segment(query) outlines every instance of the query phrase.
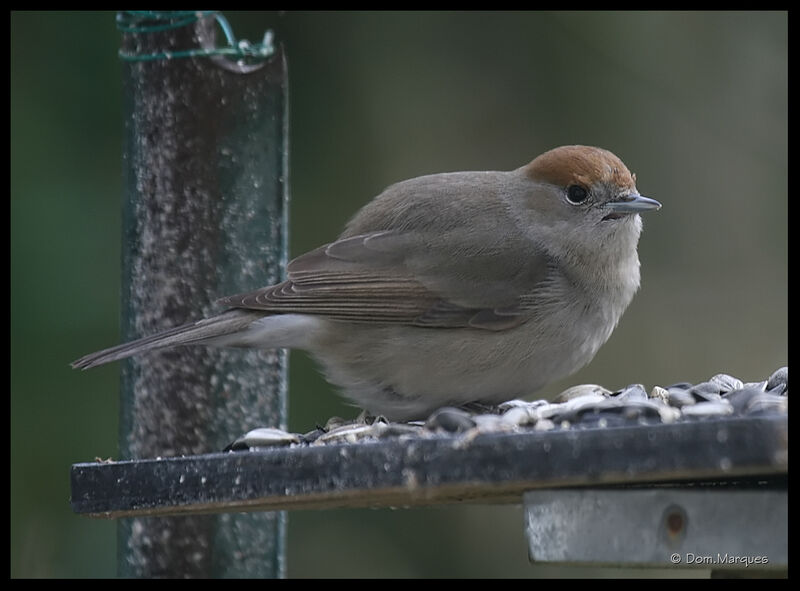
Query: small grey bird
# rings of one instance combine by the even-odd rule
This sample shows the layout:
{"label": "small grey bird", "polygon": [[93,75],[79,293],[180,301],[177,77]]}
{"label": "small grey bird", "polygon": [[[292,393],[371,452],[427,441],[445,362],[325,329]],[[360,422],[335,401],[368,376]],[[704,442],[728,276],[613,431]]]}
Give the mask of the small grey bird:
{"label": "small grey bird", "polygon": [[230,308],[218,315],[85,356],[71,365],[82,370],[160,348],[188,345],[305,349],[320,363],[329,381],[342,389],[344,395],[368,411],[396,420],[421,418],[443,405],[492,404],[527,395],[584,367],[608,339],[640,285],[637,246],[642,226],[639,212],[661,208],[658,202],[638,194],[634,177],[620,159],[604,149],[582,146],[564,146],[544,153],[525,166],[509,172],[457,172],[424,176],[393,184],[354,216],[338,240],[296,258],[289,264],[287,281],[219,301]]}

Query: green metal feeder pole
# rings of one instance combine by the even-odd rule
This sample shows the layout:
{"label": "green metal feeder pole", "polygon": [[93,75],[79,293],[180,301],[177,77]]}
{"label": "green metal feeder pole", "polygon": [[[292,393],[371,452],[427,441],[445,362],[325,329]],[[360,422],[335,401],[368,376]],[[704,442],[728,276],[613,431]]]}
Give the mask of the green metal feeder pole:
{"label": "green metal feeder pole", "polygon": [[[287,260],[288,138],[286,62],[280,49],[234,63],[215,44],[217,24],[227,26],[219,14],[174,12],[120,13],[125,105],[125,189],[123,212],[122,332],[126,341],[221,310],[212,303],[220,297],[274,283],[282,278]],[[242,433],[259,426],[286,427],[286,353],[198,347],[188,347],[145,355],[123,363],[120,441],[122,459],[139,459],[218,451]],[[284,574],[286,516],[281,511],[200,516],[121,519],[119,525],[119,575],[126,577],[278,577]]]}

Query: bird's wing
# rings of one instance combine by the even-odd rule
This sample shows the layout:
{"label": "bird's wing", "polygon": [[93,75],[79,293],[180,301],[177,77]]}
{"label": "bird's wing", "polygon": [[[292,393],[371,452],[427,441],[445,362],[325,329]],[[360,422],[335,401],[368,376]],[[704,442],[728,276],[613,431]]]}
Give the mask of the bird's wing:
{"label": "bird's wing", "polygon": [[545,284],[552,269],[547,257],[540,253],[532,253],[495,239],[494,246],[472,249],[468,245],[477,241],[466,232],[455,229],[435,235],[397,231],[381,231],[345,238],[321,247],[295,259],[288,265],[288,279],[280,284],[222,299],[220,303],[239,308],[322,315],[333,319],[360,322],[397,323],[429,327],[471,327],[492,330],[505,330],[526,321],[525,309],[532,293]]}

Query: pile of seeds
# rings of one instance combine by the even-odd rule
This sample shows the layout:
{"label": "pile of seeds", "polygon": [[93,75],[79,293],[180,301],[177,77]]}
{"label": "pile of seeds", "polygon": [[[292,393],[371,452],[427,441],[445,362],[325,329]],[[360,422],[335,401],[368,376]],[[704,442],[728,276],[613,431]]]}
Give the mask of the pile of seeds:
{"label": "pile of seeds", "polygon": [[383,418],[363,415],[356,420],[348,422],[333,417],[326,425],[305,434],[292,434],[278,429],[264,428],[251,431],[225,449],[232,450],[289,445],[319,445],[411,437],[415,438],[459,434],[469,437],[484,433],[539,431],[656,424],[729,417],[740,417],[788,414],[788,367],[781,367],[765,381],[745,383],[728,374],[717,374],[707,381],[695,384],[683,382],[664,387],[654,386],[649,392],[639,383],[614,392],[597,385],[578,385],[565,390],[552,401],[539,400],[533,401],[513,400],[492,408],[471,405],[470,411],[461,408],[445,407],[436,411],[425,421],[394,423]]}

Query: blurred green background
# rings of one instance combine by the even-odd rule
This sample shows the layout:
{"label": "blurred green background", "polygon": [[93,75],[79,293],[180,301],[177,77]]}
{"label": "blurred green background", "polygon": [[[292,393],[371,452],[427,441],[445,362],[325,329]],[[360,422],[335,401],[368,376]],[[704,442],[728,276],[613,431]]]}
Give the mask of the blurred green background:
{"label": "blurred green background", "polygon": [[[787,300],[788,256],[788,16],[786,12],[482,13],[413,12],[337,13],[226,13],[238,37],[258,41],[269,27],[287,50],[290,75],[291,156],[291,256],[333,239],[356,209],[394,181],[435,172],[516,168],[551,147],[578,142],[612,149],[637,174],[640,191],[663,202],[662,211],[647,215],[640,247],[643,286],[612,338],[587,368],[540,394],[552,396],[570,384],[592,382],[614,389],[636,381],[648,385],[703,380],[720,371],[757,381],[788,362]],[[115,576],[115,523],[74,516],[68,506],[70,464],[116,455],[118,364],[85,373],[69,370],[68,362],[89,351],[115,344],[118,340],[122,121],[119,37],[112,12],[11,13],[11,576],[92,577]],[[306,511],[289,514],[288,576],[546,576],[558,571],[528,564],[520,506],[464,506],[403,510]],[[302,354],[291,355],[290,429],[303,432],[332,415],[354,416],[357,411],[341,403]]]}

